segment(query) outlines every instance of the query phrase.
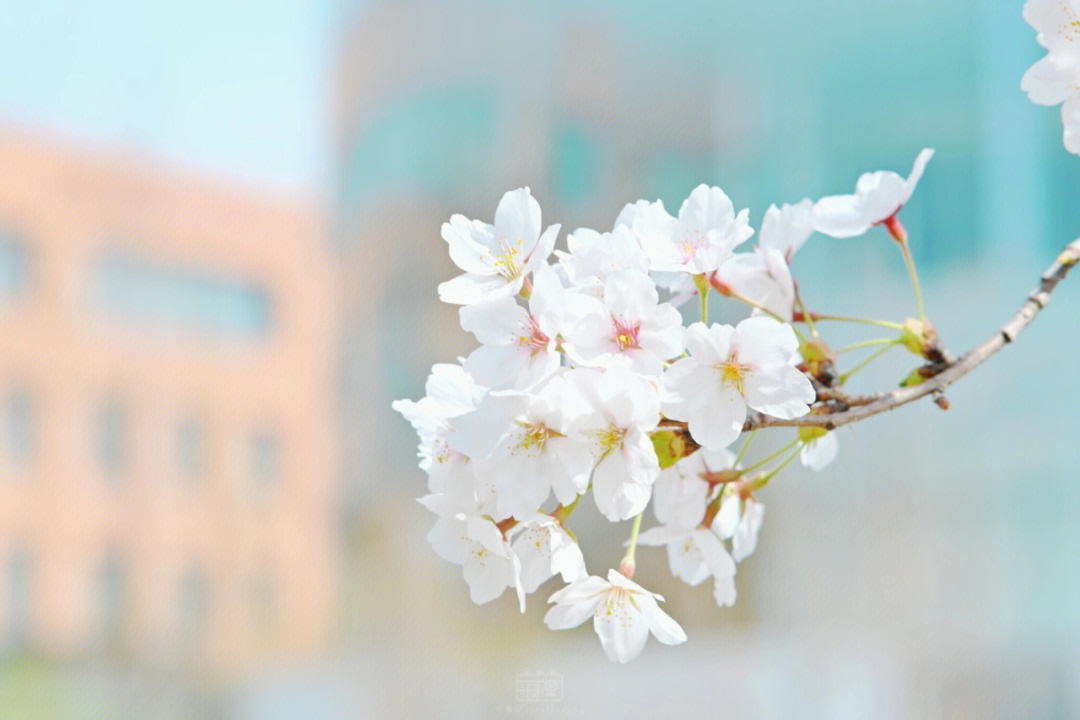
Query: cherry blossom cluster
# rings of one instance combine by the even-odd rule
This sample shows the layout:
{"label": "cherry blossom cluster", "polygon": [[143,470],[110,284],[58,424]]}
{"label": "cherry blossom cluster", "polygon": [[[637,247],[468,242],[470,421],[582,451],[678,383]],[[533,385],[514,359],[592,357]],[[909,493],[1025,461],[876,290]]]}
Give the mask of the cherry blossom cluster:
{"label": "cherry blossom cluster", "polygon": [[1027,71],[1022,80],[1021,86],[1032,102],[1042,105],[1062,105],[1061,111],[1064,129],[1064,145],[1069,152],[1080,155],[1080,3],[1076,0],[1028,0],[1023,6],[1023,17],[1037,32],[1037,42],[1049,52]]}
{"label": "cherry blossom cluster", "polygon": [[[666,645],[684,642],[686,634],[657,604],[662,598],[633,582],[637,546],[665,546],[673,575],[692,586],[710,579],[718,606],[734,604],[736,566],[753,552],[765,510],[756,493],[794,458],[815,471],[827,466],[837,453],[835,432],[803,427],[787,446],[751,462],[746,422],[754,415],[791,420],[809,413],[819,389],[833,384],[833,353],[817,334],[798,331],[796,323],[812,324],[789,268],[794,255],[815,231],[838,238],[858,236],[881,224],[906,251],[906,236],[896,214],[910,197],[933,151],[923,150],[907,178],[885,171],[860,176],[853,193],[767,209],[755,244],[747,210],[739,210],[719,187],[698,186],[672,216],[660,201],[628,204],[608,231],[580,229],[568,234],[565,250],[555,250],[559,226],[542,227],[540,206],[526,187],[504,194],[490,223],[455,215],[441,229],[452,260],[463,273],[438,286],[440,300],[458,306],[461,326],[479,345],[459,363],[434,365],[423,398],[393,403],[419,434],[420,467],[427,473],[429,493],[419,501],[437,516],[428,538],[438,555],[462,568],[472,601],[485,604],[512,588],[523,612],[527,596],[557,574],[565,586],[550,596],[545,623],[552,629],[573,628],[590,619],[608,657],[623,663],[639,655],[650,633]],[[568,518],[586,496],[609,522],[633,521],[626,553],[604,576],[590,575]],[[744,317],[733,325],[707,321],[711,292]],[[908,343],[924,327],[922,317],[902,326],[889,344]],[[642,517],[650,505],[657,524],[641,532]]]}

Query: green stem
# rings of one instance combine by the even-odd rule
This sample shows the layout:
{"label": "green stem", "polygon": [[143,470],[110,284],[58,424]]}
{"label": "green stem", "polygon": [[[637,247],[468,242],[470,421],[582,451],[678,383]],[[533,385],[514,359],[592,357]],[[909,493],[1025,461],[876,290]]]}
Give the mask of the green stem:
{"label": "green stem", "polygon": [[797,437],[796,439],[748,467],[741,469],[740,473],[744,475],[765,465],[789,450],[796,444],[801,442]]}
{"label": "green stem", "polygon": [[819,314],[815,315],[817,320],[827,320],[863,324],[876,326],[899,330],[905,330],[903,324],[885,320],[874,319],[837,315]]}
{"label": "green stem", "polygon": [[877,351],[858,363],[847,372],[839,376],[838,381],[839,386],[845,384],[850,377],[886,353],[898,343],[891,343]]}
{"label": "green stem", "polygon": [[732,466],[733,469],[738,467],[748,449],[751,442],[757,433],[757,430],[752,430],[748,435],[737,455]]}
{"label": "green stem", "polygon": [[763,487],[769,483],[773,477],[786,467],[789,464],[798,456],[802,448],[802,443],[800,442],[798,447],[780,464],[764,475],[759,482],[760,483],[759,487]]}
{"label": "green stem", "polygon": [[815,326],[813,318],[811,313],[809,313],[802,299],[797,287],[795,289],[795,298],[799,311],[801,312],[807,326],[813,337],[818,337],[818,333]]}
{"label": "green stem", "polygon": [[761,311],[773,318],[785,324],[790,325],[801,343],[807,342],[807,338],[798,329],[795,325],[764,306],[754,301],[729,287],[727,290],[729,296]]}
{"label": "green stem", "polygon": [[632,578],[635,567],[635,556],[636,546],[640,528],[641,520],[644,513],[642,512],[635,516],[627,551],[619,565],[619,571],[628,578]]}
{"label": "green stem", "polygon": [[901,250],[914,291],[919,318],[924,321],[926,320],[921,289],[913,258],[911,254],[909,245],[906,238],[901,242],[897,242]]}
{"label": "green stem", "polygon": [[710,283],[707,274],[702,273],[694,276],[693,280],[698,291],[700,302],[700,318],[702,323],[707,324],[708,310],[708,298],[710,287]]}
{"label": "green stem", "polygon": [[862,348],[879,345],[897,344],[901,342],[900,338],[891,337],[893,338],[879,338],[857,342],[847,346],[840,348],[835,351],[838,354],[843,353]]}

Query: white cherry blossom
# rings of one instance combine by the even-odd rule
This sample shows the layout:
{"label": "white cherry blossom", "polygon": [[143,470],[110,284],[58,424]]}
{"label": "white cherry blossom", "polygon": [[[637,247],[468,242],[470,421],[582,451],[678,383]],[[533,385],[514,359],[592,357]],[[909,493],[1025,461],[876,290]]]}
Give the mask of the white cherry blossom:
{"label": "white cherry blossom", "polygon": [[835,431],[826,431],[816,428],[812,429],[808,428],[804,430],[812,430],[804,440],[804,444],[800,451],[800,461],[802,465],[812,470],[819,471],[829,465],[836,457],[838,453],[838,442]]}
{"label": "white cherry blossom", "polygon": [[526,310],[514,298],[506,296],[491,298],[460,307],[461,328],[474,334],[481,345],[468,356],[464,366],[470,374],[492,389],[528,389],[554,373],[561,363],[557,337],[568,314],[593,312],[597,317],[602,317],[603,310],[598,304],[565,291],[555,272],[545,265],[535,271],[533,289]]}
{"label": "white cherry blossom", "polygon": [[608,658],[623,664],[637,657],[645,647],[650,631],[662,644],[673,645],[684,642],[687,638],[679,624],[659,608],[657,600],[663,600],[662,596],[650,592],[611,568],[606,580],[596,576],[590,576],[567,586],[552,595],[548,601],[555,605],[547,611],[544,622],[552,630],[570,629],[581,625],[591,617],[595,631]]}
{"label": "white cherry blossom", "polygon": [[684,273],[692,275],[714,272],[731,256],[733,249],[751,236],[753,232],[748,223],[748,211],[744,209],[736,215],[731,199],[719,188],[703,185],[694,189],[682,205],[677,219],[668,214],[661,203],[631,205],[623,211],[624,221],[629,221],[634,234],[638,237],[654,271]]}
{"label": "white cherry blossom", "polygon": [[[752,252],[736,254],[724,264],[716,274],[716,278],[722,283],[776,315],[790,322],[792,318],[795,299],[795,288],[788,264],[780,250],[773,247],[758,246]],[[754,312],[762,312],[756,308]]]}
{"label": "white cherry blossom", "polygon": [[567,239],[568,252],[556,250],[559,266],[563,268],[568,279],[573,286],[599,298],[603,298],[604,282],[610,275],[620,270],[632,269],[646,274],[649,269],[648,260],[636,237],[627,226],[617,225],[610,233],[600,233],[594,230],[582,228],[571,233]]}
{"label": "white cherry blossom", "polygon": [[779,209],[775,204],[770,206],[763,218],[758,239],[759,245],[765,248],[773,248],[780,252],[786,262],[790,264],[794,254],[806,241],[813,232],[812,214],[813,202],[807,198],[795,204],[783,204]]}
{"label": "white cherry blossom", "polygon": [[844,238],[862,235],[873,226],[891,219],[910,198],[928,162],[934,154],[933,149],[923,149],[916,158],[912,171],[906,179],[891,171],[878,171],[861,175],[856,184],[855,194],[822,197],[813,207],[812,216],[814,230],[838,238]]}
{"label": "white cherry blossom", "polygon": [[581,419],[578,431],[589,443],[597,463],[592,472],[592,493],[597,507],[603,515],[612,521],[624,520],[641,513],[649,502],[652,485],[659,473],[659,462],[648,433],[656,427],[659,421],[660,402],[657,388],[650,382],[619,365],[604,371],[589,369],[576,369],[567,377],[590,406],[590,412]]}
{"label": "white cherry blossom", "polygon": [[733,467],[734,456],[726,450],[713,451],[702,449],[664,470],[654,486],[653,513],[661,524],[639,534],[638,543],[647,546],[665,545],[672,573],[689,585],[696,586],[709,577],[714,577],[714,597],[720,606],[733,605],[736,596],[734,580],[736,565],[717,534],[702,525],[711,493],[711,485],[704,479]]}
{"label": "white cherry blossom", "polygon": [[1063,138],[1066,149],[1071,153],[1080,154],[1080,5],[1074,0],[1028,0],[1023,7],[1023,16],[1037,32],[1037,40],[1049,53],[1033,65],[1022,78],[1021,86],[1032,102],[1042,105],[1062,104]]}
{"label": "white cherry blossom", "polygon": [[488,389],[478,385],[460,365],[435,364],[426,383],[426,395],[418,401],[398,400],[392,403],[392,408],[401,413],[414,428],[419,436],[420,467],[428,474],[430,492],[443,493],[460,503],[469,504],[481,496],[491,498],[491,491],[484,492],[479,486],[468,457],[452,448],[449,442],[455,420],[475,409]]}
{"label": "white cherry blossom", "polygon": [[489,394],[476,411],[458,418],[450,442],[452,447],[473,458],[478,467],[477,473],[491,479],[496,487],[495,517],[523,520],[535,514],[553,491],[559,503],[568,503],[587,489],[594,458],[589,440],[578,428],[582,416],[592,410],[581,400],[578,388],[570,386],[562,376],[555,376],[535,395],[509,392]]}
{"label": "white cherry blossom", "polygon": [[574,361],[589,366],[609,365],[614,358],[622,358],[636,372],[647,375],[658,375],[663,369],[664,361],[677,356],[683,352],[683,327],[681,314],[672,304],[660,302],[655,283],[647,274],[629,269],[615,272],[605,280],[603,295],[604,313],[580,312],[573,324],[567,326],[565,335],[572,347],[571,355]]}
{"label": "white cherry blossom", "polygon": [[545,262],[552,251],[560,225],[553,225],[542,232],[540,207],[527,187],[505,193],[498,205],[493,226],[455,213],[442,227],[442,237],[447,242],[451,259],[465,273],[441,284],[438,289],[441,301],[454,304],[470,304],[487,298],[516,295],[521,289],[526,276]]}
{"label": "white cherry blossom", "polygon": [[480,514],[463,512],[440,495],[427,495],[418,501],[440,516],[427,538],[438,555],[448,561],[462,566],[464,578],[469,586],[470,598],[477,604],[483,604],[500,597],[507,588],[513,588],[518,596],[521,613],[525,611],[525,595],[521,581],[521,565],[503,534],[491,519]]}
{"label": "white cherry blossom", "polygon": [[553,517],[543,514],[538,514],[529,520],[515,527],[512,533],[511,549],[521,564],[521,583],[525,593],[532,593],[547,580],[558,573],[566,583],[573,583],[588,576],[580,546]]}
{"label": "white cherry blossom", "polygon": [[723,496],[720,509],[712,525],[713,529],[720,537],[732,540],[732,556],[736,562],[740,562],[751,554],[755,549],[764,513],[764,506],[752,496],[743,496],[738,492],[728,492]]}
{"label": "white cherry blossom", "polygon": [[687,345],[691,357],[678,359],[664,374],[664,383],[669,395],[664,404],[665,415],[673,419],[687,421],[691,435],[705,448],[718,449],[728,446],[741,434],[748,407],[778,418],[789,419],[806,414],[815,396],[811,382],[795,366],[799,362],[798,341],[791,327],[768,317],[750,317],[736,326],[696,323],[687,328]]}

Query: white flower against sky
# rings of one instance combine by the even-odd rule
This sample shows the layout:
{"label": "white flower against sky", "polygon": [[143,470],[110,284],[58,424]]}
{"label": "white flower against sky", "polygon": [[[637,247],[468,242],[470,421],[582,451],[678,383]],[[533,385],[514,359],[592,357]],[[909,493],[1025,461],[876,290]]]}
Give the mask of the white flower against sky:
{"label": "white flower against sky", "polygon": [[838,238],[854,237],[863,234],[873,226],[889,220],[910,198],[928,162],[934,153],[933,149],[924,149],[917,156],[912,171],[906,179],[891,171],[878,171],[861,175],[856,184],[855,194],[822,197],[813,207],[812,216],[814,230]]}
{"label": "white flower against sky", "polygon": [[665,414],[673,419],[686,421],[695,440],[706,448],[719,449],[730,445],[742,431],[748,407],[778,418],[789,419],[806,414],[815,396],[811,382],[795,366],[799,362],[798,341],[791,327],[769,317],[751,317],[736,326],[696,323],[688,327],[686,341],[690,357],[677,360],[665,373],[664,382],[668,395],[664,405]]}
{"label": "white flower against sky", "polygon": [[714,272],[732,255],[733,249],[751,236],[753,232],[748,223],[748,211],[744,209],[736,215],[732,202],[720,188],[699,185],[682,204],[677,218],[671,217],[659,202],[636,204],[625,209],[621,217],[628,221],[650,261],[651,270],[659,272],[675,272],[693,275]]}
{"label": "white flower against sky", "polygon": [[1021,86],[1032,102],[1043,105],[1062,105],[1062,117],[1064,129],[1064,145],[1069,152],[1080,154],[1080,4],[1074,0],[1028,0],[1023,7],[1023,17],[1037,32],[1037,42],[1048,50],[1048,54],[1033,65],[1022,78]]}
{"label": "white flower against sky", "polygon": [[491,519],[478,514],[462,512],[442,496],[428,495],[418,500],[440,516],[427,537],[437,554],[445,560],[462,566],[464,578],[469,586],[470,598],[477,604],[483,604],[500,597],[507,588],[513,588],[518,596],[521,612],[525,611],[525,595],[521,582],[521,565],[503,534]]}
{"label": "white flower against sky", "polygon": [[739,492],[728,492],[723,496],[720,509],[711,527],[721,537],[732,541],[732,556],[736,562],[740,562],[751,554],[756,547],[759,531],[763,520],[764,506],[752,496],[743,497]]}
{"label": "white flower against sky", "polygon": [[758,238],[759,246],[766,248],[773,248],[780,252],[786,262],[790,264],[794,254],[806,241],[813,232],[812,218],[813,202],[807,198],[795,204],[783,204],[779,209],[775,204],[770,206],[763,218]]}
{"label": "white flower against sky", "polygon": [[807,429],[815,431],[806,434],[813,435],[804,440],[804,444],[800,451],[800,461],[802,465],[815,471],[819,471],[830,464],[836,457],[838,453],[838,442],[835,431],[826,431],[819,429]]}
{"label": "white flower against sky", "polygon": [[590,412],[580,420],[578,433],[589,441],[592,452],[597,461],[592,473],[593,497],[598,509],[611,521],[628,519],[642,512],[648,503],[652,486],[659,473],[659,462],[649,434],[659,423],[660,402],[657,387],[621,366],[615,366],[603,372],[593,369],[578,369],[569,374],[570,381],[590,406]]}
{"label": "white flower against sky", "polygon": [[624,359],[634,371],[648,375],[658,375],[663,369],[664,361],[682,354],[684,329],[679,311],[672,304],[660,302],[655,283],[646,273],[629,269],[615,272],[605,280],[603,295],[604,313],[583,312],[566,328],[565,337],[572,346],[572,356],[574,361],[584,365],[608,365],[614,357]]}
{"label": "white flower against sky", "polygon": [[552,595],[548,601],[555,604],[548,611],[544,620],[549,629],[558,630],[574,628],[592,618],[594,628],[609,659],[625,663],[637,657],[645,647],[650,631],[662,644],[673,645],[684,642],[687,638],[679,624],[659,608],[657,600],[664,600],[661,596],[648,591],[611,568],[606,580],[596,576],[591,576],[567,586]]}
{"label": "white flower against sky", "polygon": [[505,193],[497,206],[494,226],[456,214],[442,226],[442,237],[448,243],[451,259],[465,273],[439,285],[438,291],[441,301],[456,304],[470,304],[486,298],[515,295],[521,290],[526,276],[545,262],[552,251],[559,228],[556,224],[541,232],[541,208],[527,187]]}
{"label": "white flower against sky", "polygon": [[795,299],[795,288],[788,264],[780,250],[773,247],[758,246],[748,253],[737,253],[722,266],[716,275],[717,279],[743,296],[790,322],[792,318]]}
{"label": "white flower against sky", "polygon": [[526,522],[516,527],[512,533],[511,550],[521,563],[521,583],[525,593],[533,593],[542,583],[559,573],[565,583],[571,583],[588,577],[582,553],[578,544],[553,517],[543,514],[538,514]]}
{"label": "white flower against sky", "polygon": [[555,376],[536,395],[517,393],[494,393],[487,396],[476,411],[458,418],[450,442],[454,448],[474,459],[478,474],[490,479],[496,487],[496,519],[511,517],[522,521],[534,515],[553,492],[560,503],[567,504],[587,489],[590,472],[595,461],[591,445],[577,428],[583,414],[591,410],[581,399],[578,389],[570,386],[562,376]]}

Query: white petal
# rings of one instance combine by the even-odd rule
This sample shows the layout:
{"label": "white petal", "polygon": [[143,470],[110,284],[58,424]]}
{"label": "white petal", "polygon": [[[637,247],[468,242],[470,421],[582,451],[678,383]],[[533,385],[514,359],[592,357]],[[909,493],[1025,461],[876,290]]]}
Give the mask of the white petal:
{"label": "white petal", "polygon": [[701,401],[689,405],[687,412],[689,430],[694,439],[703,446],[710,449],[720,449],[725,448],[736,440],[741,433],[746,417],[746,401],[734,386],[727,383],[719,383],[716,391],[703,396]]}
{"label": "white petal", "polygon": [[622,663],[632,660],[640,654],[648,638],[649,627],[643,612],[632,603],[629,594],[609,592],[594,612],[594,628],[609,659]]}
{"label": "white petal", "polygon": [[854,195],[825,196],[816,202],[812,211],[812,221],[814,229],[818,232],[838,238],[854,237],[864,234],[872,225],[862,214],[858,198]]}
{"label": "white petal", "polygon": [[525,187],[505,193],[497,206],[494,223],[496,240],[504,238],[512,246],[516,245],[521,248],[522,260],[529,256],[536,246],[541,230],[541,213],[540,206],[531,194],[529,188]]}
{"label": "white petal", "polygon": [[803,465],[815,471],[819,471],[831,463],[838,454],[838,443],[835,432],[827,432],[826,434],[815,438],[806,444],[800,452],[800,460]]}
{"label": "white petal", "polygon": [[464,274],[439,284],[438,293],[441,301],[450,304],[468,304],[478,302],[484,299],[502,296],[511,296],[519,292],[523,281],[521,277],[509,282],[499,276],[489,276],[469,274]]}
{"label": "white petal", "polygon": [[668,645],[675,645],[686,641],[687,637],[680,625],[660,608],[655,598],[651,596],[635,596],[635,600],[641,608],[649,628],[653,635],[662,643]]}
{"label": "white petal", "polygon": [[1064,129],[1063,139],[1066,149],[1071,153],[1080,155],[1080,97],[1073,97],[1066,101],[1062,107],[1062,117]]}
{"label": "white petal", "polygon": [[582,624],[594,615],[597,606],[603,600],[604,594],[598,594],[587,600],[556,605],[550,608],[545,615],[544,622],[551,630],[561,630],[574,628]]}
{"label": "white petal", "polygon": [[493,228],[485,223],[467,218],[462,215],[454,214],[448,223],[443,223],[441,231],[442,237],[448,244],[448,251],[453,262],[467,273],[473,273],[481,275],[492,275],[494,271],[489,247],[491,243]]}

